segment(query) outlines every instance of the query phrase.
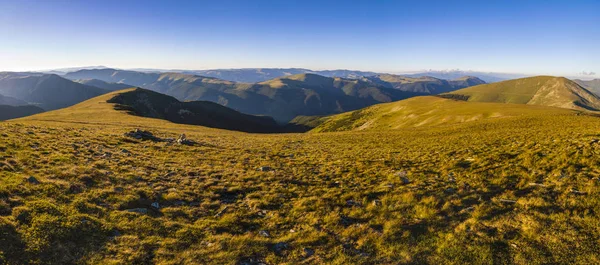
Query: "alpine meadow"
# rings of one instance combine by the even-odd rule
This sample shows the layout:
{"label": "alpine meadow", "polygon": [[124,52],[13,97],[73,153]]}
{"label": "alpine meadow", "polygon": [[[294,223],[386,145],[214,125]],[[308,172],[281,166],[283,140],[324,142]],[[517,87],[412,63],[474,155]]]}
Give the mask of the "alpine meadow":
{"label": "alpine meadow", "polygon": [[242,265],[321,264],[600,264],[600,79],[596,74],[600,69],[600,26],[598,1],[358,1],[174,1],[64,1],[0,0],[0,172],[0,264],[14,265],[27,264],[221,264]]}

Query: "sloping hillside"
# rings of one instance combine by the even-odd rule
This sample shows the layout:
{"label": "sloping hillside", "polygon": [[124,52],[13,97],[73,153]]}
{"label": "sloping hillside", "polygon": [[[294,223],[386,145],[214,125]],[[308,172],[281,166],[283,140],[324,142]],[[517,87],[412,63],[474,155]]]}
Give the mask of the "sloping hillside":
{"label": "sloping hillside", "polygon": [[96,97],[71,107],[44,113],[26,118],[37,121],[53,121],[98,124],[107,124],[129,126],[164,126],[170,122],[183,124],[198,125],[207,127],[248,132],[278,132],[282,129],[272,118],[248,115],[233,110],[215,103],[203,101],[191,102],[181,102],[172,97],[148,90],[137,88],[133,88],[114,92]]}
{"label": "sloping hillside", "polygon": [[572,81],[563,77],[541,76],[537,76],[494,83],[470,87],[449,93],[448,97],[460,98],[475,102],[488,102],[539,105],[582,110],[600,110],[600,97],[594,94]]}
{"label": "sloping hillside", "polygon": [[316,127],[310,132],[351,131],[376,130],[374,131],[417,127],[440,126],[490,119],[517,117],[523,120],[523,117],[550,115],[575,115],[576,111],[542,106],[530,106],[515,104],[467,102],[431,96],[425,96],[384,104],[380,104],[354,111],[327,117],[306,117],[292,121],[296,126],[305,125],[309,127]]}
{"label": "sloping hillside", "polygon": [[18,118],[32,115],[44,112],[44,110],[38,107],[29,105],[23,106],[0,105],[0,121]]}
{"label": "sloping hillside", "polygon": [[106,93],[107,91],[96,87],[80,84],[56,75],[19,73],[2,73],[0,76],[0,94],[18,99],[38,106],[46,110],[50,110],[62,108],[70,106],[102,94]]}
{"label": "sloping hillside", "polygon": [[432,77],[409,77],[398,75],[383,74],[365,78],[378,84],[403,91],[430,94],[437,94],[449,92],[459,89],[476,85],[485,84],[484,81],[476,77],[465,76],[455,80],[445,80]]}
{"label": "sloping hillside", "polygon": [[172,97],[148,90],[138,88],[117,94],[106,102],[118,104],[114,108],[120,110],[125,110],[131,114],[144,117],[163,119],[176,123],[184,124],[197,125],[216,128],[249,132],[279,132],[282,128],[270,117],[248,115],[236,111],[213,102],[203,101],[181,102]]}

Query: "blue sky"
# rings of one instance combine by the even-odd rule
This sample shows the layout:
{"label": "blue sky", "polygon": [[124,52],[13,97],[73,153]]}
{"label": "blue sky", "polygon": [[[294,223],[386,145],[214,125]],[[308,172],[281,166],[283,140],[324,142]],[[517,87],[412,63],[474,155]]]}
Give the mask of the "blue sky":
{"label": "blue sky", "polygon": [[106,1],[0,0],[0,70],[29,70],[79,66],[100,65],[123,68],[195,69],[267,67],[301,67],[315,69],[330,69],[339,68],[391,72],[402,72],[429,69],[454,69],[571,76],[594,71],[600,79],[600,1],[536,1],[323,1],[149,1]]}

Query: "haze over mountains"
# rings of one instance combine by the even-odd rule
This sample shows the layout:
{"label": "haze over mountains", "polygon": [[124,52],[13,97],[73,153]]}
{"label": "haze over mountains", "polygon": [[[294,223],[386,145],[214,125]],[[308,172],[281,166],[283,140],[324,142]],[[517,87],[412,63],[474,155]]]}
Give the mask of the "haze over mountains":
{"label": "haze over mountains", "polygon": [[96,87],[80,84],[53,74],[15,73],[10,72],[0,73],[0,95],[11,97],[28,103],[40,107],[45,110],[50,110],[67,107],[93,97],[106,93],[107,91]]}
{"label": "haze over mountains", "polygon": [[281,122],[286,122],[299,115],[326,115],[360,108],[382,102],[388,102],[418,95],[419,93],[401,91],[391,88],[384,87],[367,81],[339,78],[332,78],[311,74],[304,74],[281,77],[263,82],[253,84],[247,83],[237,83],[214,78],[176,73],[147,73],[106,69],[100,70],[83,70],[67,74],[65,77],[73,79],[98,79],[106,82],[125,83],[173,96],[179,100],[188,101],[202,100],[215,102],[247,114],[262,115],[270,116]]}

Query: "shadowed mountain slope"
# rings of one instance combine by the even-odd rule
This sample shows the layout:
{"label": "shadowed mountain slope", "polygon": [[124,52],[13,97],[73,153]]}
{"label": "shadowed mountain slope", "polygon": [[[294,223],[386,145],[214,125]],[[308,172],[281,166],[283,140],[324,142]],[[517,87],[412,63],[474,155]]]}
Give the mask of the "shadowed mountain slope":
{"label": "shadowed mountain slope", "polygon": [[32,115],[44,112],[44,110],[38,107],[29,105],[25,106],[16,106],[4,105],[0,105],[0,121],[18,118]]}
{"label": "shadowed mountain slope", "polygon": [[23,106],[28,104],[28,103],[22,100],[17,99],[12,97],[8,97],[6,96],[0,95],[0,105],[19,106]]}
{"label": "shadowed mountain slope", "polygon": [[99,124],[108,124],[128,126],[165,126],[165,124],[176,123],[247,132],[258,132],[265,133],[282,131],[281,127],[270,117],[247,115],[212,102],[201,101],[189,102],[181,102],[172,97],[148,90],[136,88],[117,91],[99,96],[70,107],[44,113],[25,118],[31,120],[42,121],[65,122]]}
{"label": "shadowed mountain slope", "polygon": [[97,87],[108,91],[115,91],[134,87],[134,86],[126,84],[120,83],[111,83],[96,79],[82,79],[78,80],[74,80],[75,82],[80,83],[85,85]]}
{"label": "shadowed mountain slope", "polygon": [[476,77],[465,76],[454,80],[445,80],[432,77],[409,77],[397,75],[382,74],[382,75],[367,77],[367,79],[381,85],[397,89],[402,91],[413,92],[428,94],[437,94],[449,92],[459,89],[476,85],[484,84],[486,82]]}

